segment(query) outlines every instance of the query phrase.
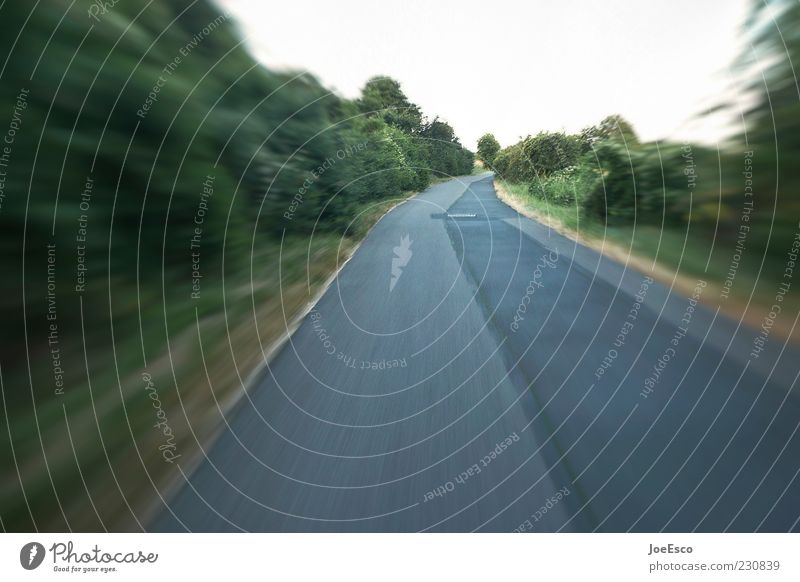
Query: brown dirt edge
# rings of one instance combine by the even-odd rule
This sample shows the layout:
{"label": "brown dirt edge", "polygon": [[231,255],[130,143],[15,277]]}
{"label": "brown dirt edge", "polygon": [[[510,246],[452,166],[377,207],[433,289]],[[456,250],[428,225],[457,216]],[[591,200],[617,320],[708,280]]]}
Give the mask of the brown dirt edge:
{"label": "brown dirt edge", "polygon": [[[629,249],[612,241],[578,232],[566,226],[559,220],[527,206],[523,200],[507,191],[495,177],[493,182],[498,198],[519,213],[546,226],[564,236],[573,240],[658,281],[685,296],[690,296],[696,284],[696,279],[679,273],[664,265],[642,256],[633,254]],[[730,298],[723,303],[715,303],[706,298],[719,296],[721,288],[715,281],[706,280],[708,293],[704,293],[699,301],[714,312],[719,307],[721,313],[736,321],[740,321],[755,331],[760,330],[764,316],[769,310],[769,306],[752,301],[748,307],[746,303]],[[776,319],[770,333],[780,336],[783,342],[789,341],[793,344],[800,345],[800,333],[796,328],[792,334],[792,325],[784,320]]]}

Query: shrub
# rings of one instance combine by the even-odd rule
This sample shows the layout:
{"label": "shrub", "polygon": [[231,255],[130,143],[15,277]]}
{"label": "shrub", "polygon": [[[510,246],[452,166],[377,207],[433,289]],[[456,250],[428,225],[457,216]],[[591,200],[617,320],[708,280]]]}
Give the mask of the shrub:
{"label": "shrub", "polygon": [[636,189],[631,152],[619,144],[607,141],[603,141],[598,143],[590,153],[585,156],[584,161],[592,170],[598,178],[593,187],[587,194],[583,207],[587,214],[607,221],[628,221],[633,219],[637,212]]}
{"label": "shrub", "polygon": [[500,151],[495,159],[495,170],[502,178],[512,182],[518,183],[531,181],[535,175],[529,160],[525,156],[521,141]]}
{"label": "shrub", "polygon": [[579,205],[587,193],[592,189],[597,178],[588,166],[583,165],[571,166],[557,171],[547,177],[534,180],[529,187],[529,192],[533,195],[544,199],[553,204],[566,206],[574,204],[577,200]]}
{"label": "shrub", "polygon": [[583,163],[597,176],[597,180],[584,199],[583,206],[587,214],[615,222],[629,222],[635,219],[639,222],[658,224],[683,222],[690,212],[689,198],[697,183],[695,157],[703,151],[673,144],[643,146],[633,149],[625,147],[622,143],[609,140],[596,143],[593,152],[584,156]]}
{"label": "shrub", "polygon": [[547,176],[555,172],[577,164],[580,154],[580,142],[579,138],[559,132],[555,133],[541,132],[535,136],[526,138],[522,143],[522,148],[525,157],[535,175],[540,177]]}
{"label": "shrub", "polygon": [[494,163],[496,157],[501,148],[499,143],[492,133],[486,133],[478,140],[477,147],[477,155],[487,166],[491,167]]}

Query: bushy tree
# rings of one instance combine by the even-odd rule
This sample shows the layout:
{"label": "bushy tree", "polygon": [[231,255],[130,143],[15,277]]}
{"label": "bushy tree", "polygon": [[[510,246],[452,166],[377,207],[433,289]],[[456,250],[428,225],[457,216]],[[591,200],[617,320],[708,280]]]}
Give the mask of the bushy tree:
{"label": "bushy tree", "polygon": [[376,76],[367,81],[362,91],[362,95],[359,101],[359,106],[362,112],[380,116],[389,124],[409,133],[419,132],[422,127],[422,115],[418,106],[410,101],[403,91],[399,82],[387,76]]}
{"label": "bushy tree", "polygon": [[587,161],[593,157],[593,161],[589,162],[598,178],[594,188],[587,195],[584,202],[584,210],[591,216],[610,222],[628,221],[636,216],[637,207],[636,184],[629,153],[619,143],[604,140],[597,143],[592,153],[587,154]]}
{"label": "bushy tree", "polygon": [[501,178],[513,182],[529,182],[535,175],[530,161],[526,156],[523,147],[523,142],[521,141],[501,150],[495,158],[495,170]]}
{"label": "bushy tree", "polygon": [[580,154],[580,143],[577,137],[560,132],[541,132],[535,136],[526,138],[522,146],[525,156],[529,162],[535,175],[539,177],[547,176],[559,170],[575,165]]}
{"label": "bushy tree", "polygon": [[494,158],[494,168],[501,177],[513,182],[529,182],[535,178],[542,179],[557,171],[573,166],[577,163],[581,153],[580,139],[576,136],[570,135],[560,132],[541,132],[535,136],[528,136],[516,144],[500,150]]}
{"label": "bushy tree", "polygon": [[501,148],[499,143],[496,139],[494,135],[490,133],[487,133],[479,138],[477,145],[477,157],[489,167],[493,165],[496,157]]}
{"label": "bushy tree", "polygon": [[470,173],[474,162],[473,154],[464,148],[456,136],[452,127],[444,121],[437,117],[423,125],[420,135],[425,141],[428,154],[427,158],[432,171],[441,176],[452,176]]}
{"label": "bushy tree", "polygon": [[584,156],[580,167],[591,168],[596,180],[585,196],[583,206],[589,215],[616,223],[630,222],[635,218],[637,223],[668,224],[680,223],[688,218],[692,209],[690,198],[697,186],[693,162],[700,157],[706,158],[708,152],[696,147],[689,148],[675,144],[644,145],[632,150],[616,139],[597,142],[593,151]]}

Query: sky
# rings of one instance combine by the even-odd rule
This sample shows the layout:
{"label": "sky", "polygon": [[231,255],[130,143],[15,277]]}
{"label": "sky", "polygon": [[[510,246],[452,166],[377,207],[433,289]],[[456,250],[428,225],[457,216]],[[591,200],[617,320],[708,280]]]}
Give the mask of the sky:
{"label": "sky", "polygon": [[385,3],[363,0],[311,1],[217,0],[236,17],[254,56],[272,68],[283,70],[307,70],[328,87],[345,96],[355,98],[370,77],[384,73],[400,81],[408,97],[430,117],[437,115],[451,124],[463,143],[473,150],[479,136],[491,131],[504,147],[527,135],[545,131],[575,132],[616,112],[631,121],[643,140],[692,139],[713,144],[724,134],[724,124],[718,119],[699,120],[696,114],[707,106],[732,99],[730,67],[741,49],[741,26],[750,3],[746,0],[559,0],[541,1],[405,0]]}

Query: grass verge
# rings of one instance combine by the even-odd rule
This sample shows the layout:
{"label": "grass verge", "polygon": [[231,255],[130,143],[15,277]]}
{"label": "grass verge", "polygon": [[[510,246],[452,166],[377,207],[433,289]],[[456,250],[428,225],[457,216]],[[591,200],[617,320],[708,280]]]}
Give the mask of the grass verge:
{"label": "grass verge", "polygon": [[[580,243],[606,255],[644,274],[649,275],[684,295],[690,295],[698,279],[704,279],[708,284],[701,301],[713,310],[720,306],[720,311],[733,319],[742,321],[755,329],[759,328],[765,315],[770,311],[774,290],[770,280],[760,280],[752,271],[742,270],[737,273],[737,285],[732,290],[729,298],[723,301],[718,300],[728,268],[726,254],[709,249],[708,238],[688,228],[682,231],[648,225],[608,226],[586,216],[576,203],[570,206],[555,205],[530,193],[527,184],[512,183],[495,177],[494,184],[498,197],[517,211]],[[773,332],[796,343],[800,341],[800,333],[796,330],[792,333],[791,322],[775,320]],[[800,306],[796,298],[787,299],[787,306],[797,310]]]}

